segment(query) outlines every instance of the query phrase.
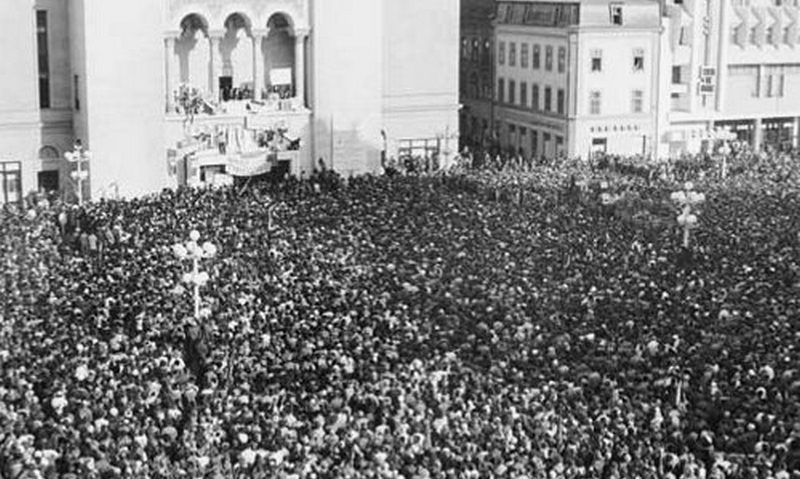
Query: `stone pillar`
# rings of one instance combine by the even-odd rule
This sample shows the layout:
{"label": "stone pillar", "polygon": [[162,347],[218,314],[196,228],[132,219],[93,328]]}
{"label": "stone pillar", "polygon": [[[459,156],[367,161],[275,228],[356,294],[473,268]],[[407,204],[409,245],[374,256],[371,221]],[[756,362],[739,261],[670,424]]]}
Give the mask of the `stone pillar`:
{"label": "stone pillar", "polygon": [[223,36],[223,32],[209,32],[209,44],[210,48],[209,55],[209,80],[208,91],[213,102],[220,102],[220,94],[218,86],[222,67],[220,59],[221,55],[220,48],[220,43]]}
{"label": "stone pillar", "polygon": [[753,121],[753,139],[752,146],[754,151],[759,152],[761,149],[763,141],[763,126],[762,121],[759,117]]}
{"label": "stone pillar", "polygon": [[295,97],[298,104],[304,108],[306,104],[305,99],[305,41],[308,34],[308,30],[295,30]]}
{"label": "stone pillar", "polygon": [[797,117],[793,118],[792,131],[792,137],[791,139],[793,148],[797,148],[800,144],[800,118]]}
{"label": "stone pillar", "polygon": [[174,113],[175,105],[175,83],[174,79],[179,77],[180,73],[178,70],[175,60],[176,59],[175,50],[176,37],[168,37],[164,39],[165,43],[165,65],[166,109],[166,113]]}
{"label": "stone pillar", "polygon": [[262,100],[262,92],[265,88],[264,81],[264,72],[265,68],[264,57],[262,49],[265,38],[268,36],[268,31],[253,31],[253,77],[254,99],[258,100]]}

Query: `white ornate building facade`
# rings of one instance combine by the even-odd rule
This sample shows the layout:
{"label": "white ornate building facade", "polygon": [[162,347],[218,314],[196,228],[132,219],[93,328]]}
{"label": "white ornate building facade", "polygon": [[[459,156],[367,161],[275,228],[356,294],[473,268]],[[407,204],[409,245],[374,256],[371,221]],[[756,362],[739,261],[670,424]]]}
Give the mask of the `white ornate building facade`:
{"label": "white ornate building facade", "polygon": [[8,94],[0,98],[0,173],[3,187],[0,202],[12,201],[25,192],[39,188],[73,189],[69,164],[62,159],[77,138],[93,153],[85,196],[135,196],[232,172],[282,168],[299,175],[318,166],[320,161],[344,174],[380,171],[382,155],[445,153],[456,149],[458,125],[459,0],[112,0],[8,0],[0,17],[0,49],[11,68],[0,72],[0,84]]}

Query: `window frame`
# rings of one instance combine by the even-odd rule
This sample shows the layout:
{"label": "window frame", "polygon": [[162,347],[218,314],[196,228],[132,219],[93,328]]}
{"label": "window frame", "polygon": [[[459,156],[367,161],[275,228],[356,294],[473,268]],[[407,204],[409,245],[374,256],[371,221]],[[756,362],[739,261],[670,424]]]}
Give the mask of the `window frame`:
{"label": "window frame", "polygon": [[502,104],[505,103],[505,80],[503,77],[499,77],[501,78],[498,78],[497,86],[498,90],[497,91],[497,99],[498,103]]}
{"label": "window frame", "polygon": [[544,111],[549,113],[553,113],[552,106],[552,86],[545,86],[544,91]]}
{"label": "window frame", "polygon": [[526,42],[521,44],[520,49],[520,67],[526,69],[529,67],[530,59],[530,45]]}
{"label": "window frame", "polygon": [[520,81],[520,105],[523,109],[528,107],[528,85],[526,81]]}
{"label": "window frame", "polygon": [[644,91],[639,89],[634,89],[636,90],[632,90],[631,102],[631,109],[632,113],[644,113]]}
{"label": "window frame", "polygon": [[553,63],[554,49],[552,45],[545,45],[545,71],[552,72],[553,70]]}
{"label": "window frame", "polygon": [[50,52],[49,43],[50,39],[49,30],[49,18],[48,11],[44,9],[36,9],[36,27],[37,71],[39,106],[40,109],[50,109],[52,105],[50,59]]}
{"label": "window frame", "polygon": [[601,115],[602,109],[602,94],[600,90],[593,90],[589,92],[590,99],[589,112],[590,115]]}
{"label": "window frame", "polygon": [[644,48],[637,48],[633,50],[633,72],[644,72],[645,57]]}
{"label": "window frame", "polygon": [[624,24],[623,9],[623,2],[614,2],[609,4],[610,23],[613,25],[621,26]]}
{"label": "window frame", "polygon": [[603,67],[602,63],[603,57],[601,49],[593,49],[590,53],[590,73],[603,73]]}

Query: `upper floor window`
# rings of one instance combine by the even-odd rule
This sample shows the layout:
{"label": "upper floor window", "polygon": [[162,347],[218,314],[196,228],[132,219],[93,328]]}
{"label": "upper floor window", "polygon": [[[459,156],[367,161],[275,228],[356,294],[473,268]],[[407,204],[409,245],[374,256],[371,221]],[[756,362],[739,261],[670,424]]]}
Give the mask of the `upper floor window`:
{"label": "upper floor window", "polygon": [[621,3],[611,3],[610,6],[610,20],[613,25],[623,25],[623,7]]}
{"label": "upper floor window", "polygon": [[558,113],[563,115],[565,112],[565,90],[563,89],[558,89],[557,94],[557,111]]}
{"label": "upper floor window", "polygon": [[740,26],[738,25],[732,25],[731,28],[730,35],[730,39],[731,43],[735,44],[739,43],[739,30]]}
{"label": "upper floor window", "polygon": [[529,68],[529,44],[523,42],[520,49],[520,68]]}
{"label": "upper floor window", "polygon": [[636,48],[633,53],[633,71],[644,71],[644,49]]}
{"label": "upper floor window", "polygon": [[689,45],[690,43],[690,29],[685,26],[680,27],[679,36],[679,44],[682,45]]}
{"label": "upper floor window", "polygon": [[46,10],[36,10],[36,27],[37,45],[39,100],[40,108],[45,109],[50,108],[51,104],[50,87],[49,50],[48,43],[49,39],[48,18]]}
{"label": "upper floor window", "polygon": [[520,85],[520,104],[523,108],[527,108],[528,104],[528,89],[527,91],[528,86],[526,82],[521,82]]}
{"label": "upper floor window", "polygon": [[509,80],[508,89],[508,103],[512,105],[516,104],[516,84],[514,80]]}
{"label": "upper floor window", "polygon": [[596,49],[591,51],[591,72],[602,72],[602,50]]}
{"label": "upper floor window", "polygon": [[532,86],[532,102],[531,106],[534,111],[538,111],[540,103],[539,100],[540,93],[539,92],[539,85],[534,83]]}
{"label": "upper floor window", "polygon": [[534,44],[533,47],[532,68],[535,69],[540,69],[541,55],[541,49],[539,44]]}
{"label": "upper floor window", "polygon": [[500,104],[504,103],[505,99],[505,82],[503,78],[499,78],[498,81],[498,90],[497,94],[498,98],[497,99]]}
{"label": "upper floor window", "polygon": [[601,111],[601,91],[590,91],[590,114],[595,115],[599,115]]}
{"label": "upper floor window", "polygon": [[505,63],[505,42],[501,41],[498,45],[498,61],[499,65],[504,65]]}
{"label": "upper floor window", "polygon": [[564,47],[559,47],[558,52],[558,72],[560,73],[564,73],[566,69],[566,48]]}
{"label": "upper floor window", "polygon": [[548,86],[549,87],[545,87],[544,96],[544,110],[548,112],[552,112],[552,88]]}
{"label": "upper floor window", "polygon": [[643,110],[643,90],[633,90],[632,95],[632,113],[641,113]]}
{"label": "upper floor window", "polygon": [[508,60],[509,66],[513,67],[516,66],[516,43],[514,42],[510,42],[509,45],[509,56]]}
{"label": "upper floor window", "polygon": [[682,82],[682,71],[681,66],[672,66],[672,83],[675,84],[681,84]]}
{"label": "upper floor window", "polygon": [[549,45],[547,47],[546,45],[545,63],[545,67],[546,71],[552,71],[553,67],[553,47]]}

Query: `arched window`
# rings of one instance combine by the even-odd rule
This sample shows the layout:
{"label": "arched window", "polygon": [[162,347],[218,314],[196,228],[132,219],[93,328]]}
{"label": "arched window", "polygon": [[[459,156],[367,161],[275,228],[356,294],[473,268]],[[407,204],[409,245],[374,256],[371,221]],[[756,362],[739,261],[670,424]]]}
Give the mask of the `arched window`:
{"label": "arched window", "polygon": [[196,32],[201,31],[207,34],[208,30],[208,23],[203,17],[198,14],[188,14],[181,22],[180,28],[181,26],[182,37],[187,38],[194,38]]}
{"label": "arched window", "polygon": [[52,146],[44,146],[40,148],[38,157],[42,160],[49,161],[56,161],[60,159],[60,155],[58,150]]}

